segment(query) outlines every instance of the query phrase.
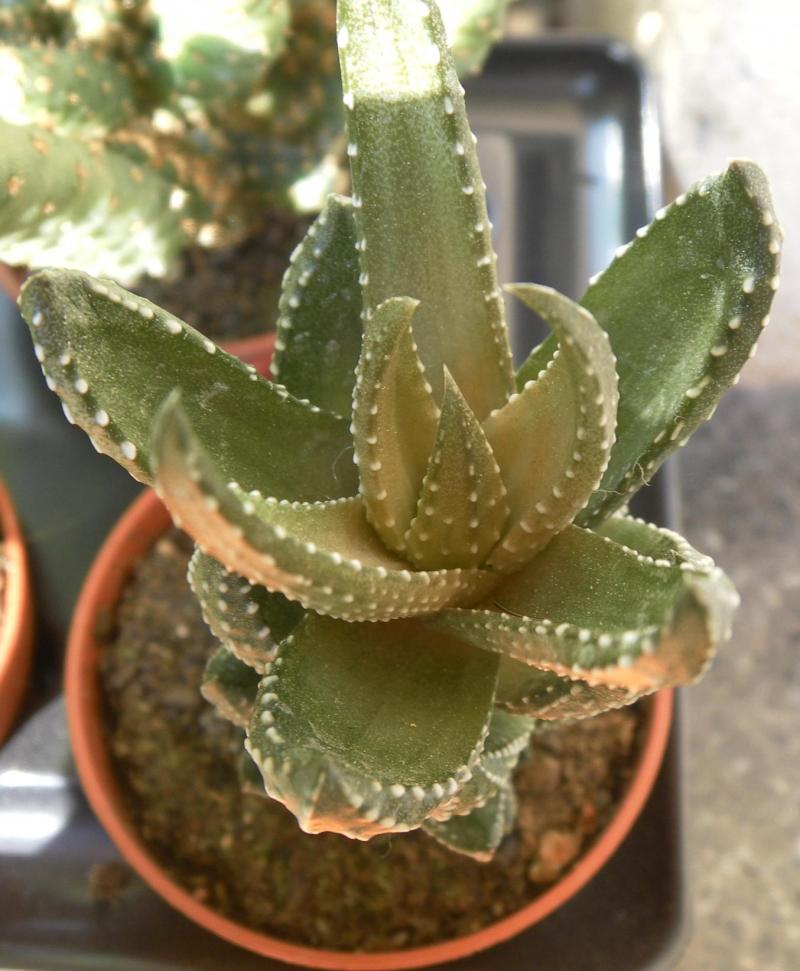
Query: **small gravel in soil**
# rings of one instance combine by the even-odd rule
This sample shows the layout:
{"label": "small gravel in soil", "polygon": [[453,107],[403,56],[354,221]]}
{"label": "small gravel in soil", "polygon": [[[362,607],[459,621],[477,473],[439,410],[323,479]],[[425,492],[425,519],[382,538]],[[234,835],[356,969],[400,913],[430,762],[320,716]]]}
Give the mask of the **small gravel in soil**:
{"label": "small gravel in soil", "polygon": [[198,692],[203,666],[215,643],[185,582],[189,544],[175,532],[164,538],[139,566],[120,607],[115,636],[104,656],[103,675],[110,716],[110,742],[137,826],[157,858],[197,898],[234,919],[287,940],[318,947],[368,951],[417,946],[469,933],[525,905],[568,868],[611,816],[630,771],[637,744],[638,713],[628,708],[536,736],[515,780],[520,803],[518,824],[490,864],[481,864],[449,852],[421,832],[358,843],[333,834],[306,836],[281,804],[241,790],[236,765],[242,749],[241,731],[218,717]]}
{"label": "small gravel in soil", "polygon": [[106,904],[113,904],[123,893],[130,883],[132,874],[130,869],[125,865],[115,861],[94,864],[88,872],[89,894],[95,902]]}

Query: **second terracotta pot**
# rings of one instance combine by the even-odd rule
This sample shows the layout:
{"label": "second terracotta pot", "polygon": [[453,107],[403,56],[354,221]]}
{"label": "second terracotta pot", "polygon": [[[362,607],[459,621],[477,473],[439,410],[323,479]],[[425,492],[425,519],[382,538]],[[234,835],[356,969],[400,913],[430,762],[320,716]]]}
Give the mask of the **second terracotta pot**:
{"label": "second terracotta pot", "polygon": [[270,377],[270,364],[273,356],[276,336],[273,331],[244,338],[221,342],[221,346],[229,353],[254,366],[259,373],[266,377]]}
{"label": "second terracotta pot", "polygon": [[2,581],[0,585],[0,744],[4,739],[12,725],[24,695],[31,666],[34,616],[27,554],[21,529],[8,491],[0,479],[0,544],[2,548]]}
{"label": "second terracotta pot", "polygon": [[21,286],[26,274],[25,269],[18,267],[12,267],[0,261],[0,290],[4,291],[11,301],[17,302]]}

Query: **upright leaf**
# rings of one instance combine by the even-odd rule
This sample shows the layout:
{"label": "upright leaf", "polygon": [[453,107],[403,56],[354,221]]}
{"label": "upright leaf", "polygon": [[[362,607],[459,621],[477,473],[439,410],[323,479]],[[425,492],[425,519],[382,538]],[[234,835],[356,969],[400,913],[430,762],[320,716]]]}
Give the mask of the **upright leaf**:
{"label": "upright leaf", "polygon": [[436,439],[422,486],[415,517],[406,536],[409,557],[418,568],[475,567],[482,564],[499,539],[508,517],[505,488],[491,448],[480,425],[447,371],[444,396]]}
{"label": "upright leaf", "polygon": [[332,195],[294,254],[283,283],[277,328],[276,349],[272,364],[272,373],[295,397],[309,400],[319,407],[341,416],[350,416],[355,373],[361,347],[361,293],[358,281],[359,272],[355,225],[350,200]]}
{"label": "upright leaf", "polygon": [[438,400],[443,392],[443,365],[447,366],[479,421],[505,402],[514,385],[501,293],[498,288],[485,197],[473,137],[467,122],[462,92],[446,43],[439,11],[432,2],[398,3],[391,0],[340,0],[338,6],[339,42],[353,184],[366,309],[374,311],[385,299],[404,294],[421,302],[414,320],[414,332],[426,373]]}
{"label": "upright leaf", "polygon": [[410,298],[394,298],[383,304],[365,320],[365,331],[354,396],[353,433],[362,494],[370,522],[390,549],[403,553],[406,548],[406,533],[415,513],[420,490],[435,438],[439,411],[420,363],[411,329],[411,319],[418,305]]}
{"label": "upright leaf", "polygon": [[530,285],[518,285],[509,289],[529,307],[541,314],[553,330],[559,346],[541,372],[529,379],[505,407],[491,414],[483,425],[506,484],[511,515],[506,535],[491,557],[490,565],[507,572],[524,564],[556,534],[571,522],[600,482],[613,442],[617,400],[617,377],[608,339],[590,313],[552,289]]}

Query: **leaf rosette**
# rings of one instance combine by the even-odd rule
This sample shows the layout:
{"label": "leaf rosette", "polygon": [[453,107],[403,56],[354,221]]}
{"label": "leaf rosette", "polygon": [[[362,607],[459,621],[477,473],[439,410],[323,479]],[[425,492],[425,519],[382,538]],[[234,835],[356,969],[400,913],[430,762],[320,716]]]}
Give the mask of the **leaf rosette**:
{"label": "leaf rosette", "polygon": [[48,382],[95,444],[157,490],[175,519],[197,542],[189,579],[221,648],[209,661],[203,693],[222,713],[244,727],[248,751],[269,795],[285,803],[308,832],[334,831],[359,839],[422,827],[446,845],[486,860],[514,820],[512,773],[532,731],[554,720],[586,717],[699,677],[730,630],[737,595],[722,571],[675,533],[633,519],[622,510],[630,497],[711,412],[746,360],[764,326],[777,280],[780,237],[765,180],[753,163],[736,161],[659,212],[577,303],[545,286],[515,285],[509,291],[546,320],[553,334],[514,372],[482,181],[460,86],[433,3],[340,0],[338,32],[353,188],[350,199],[332,195],[286,273],[271,383],[169,314],[112,283],[69,270],[44,270],[27,281],[21,301]]}

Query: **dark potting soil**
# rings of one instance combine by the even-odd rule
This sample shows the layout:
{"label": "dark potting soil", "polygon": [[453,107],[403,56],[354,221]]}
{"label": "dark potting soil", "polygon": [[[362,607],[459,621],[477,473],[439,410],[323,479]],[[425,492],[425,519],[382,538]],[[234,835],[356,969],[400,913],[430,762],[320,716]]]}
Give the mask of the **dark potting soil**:
{"label": "dark potting soil", "polygon": [[249,926],[293,942],[333,949],[373,951],[422,945],[470,933],[526,905],[570,866],[609,820],[628,779],[637,749],[639,714],[631,709],[613,712],[536,736],[515,778],[520,807],[517,825],[491,863],[482,864],[450,852],[422,833],[381,837],[364,844],[331,834],[306,836],[281,804],[241,790],[236,764],[242,749],[242,732],[219,717],[198,693],[203,667],[215,644],[185,581],[189,545],[182,535],[173,531],[140,563],[124,595],[104,657],[103,678],[108,707],[110,743],[139,830],[156,857],[197,899]]}
{"label": "dark potting soil", "polygon": [[162,307],[214,340],[234,340],[275,330],[281,282],[292,252],[305,235],[311,219],[275,212],[261,233],[238,244],[216,249],[207,249],[197,246],[184,250],[174,275],[164,279],[146,277],[133,287],[136,292]]}

